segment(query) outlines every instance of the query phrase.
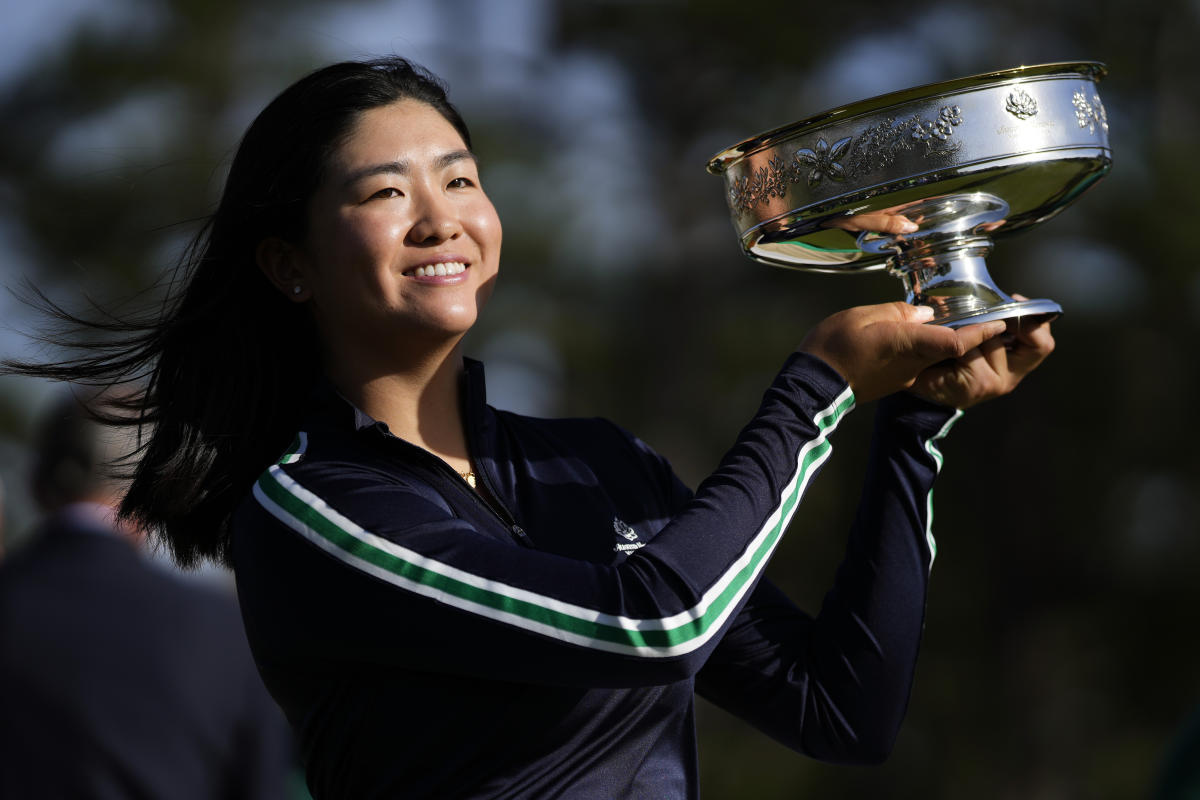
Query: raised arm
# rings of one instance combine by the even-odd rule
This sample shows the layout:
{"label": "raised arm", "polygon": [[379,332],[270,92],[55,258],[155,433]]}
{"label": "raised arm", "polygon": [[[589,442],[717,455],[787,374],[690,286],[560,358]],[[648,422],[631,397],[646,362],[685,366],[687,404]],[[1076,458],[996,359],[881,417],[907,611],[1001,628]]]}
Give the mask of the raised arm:
{"label": "raised arm", "polygon": [[943,462],[937,443],[962,413],[954,411],[1009,392],[1047,357],[1055,345],[1046,320],[1009,323],[1010,335],[988,341],[957,358],[923,371],[912,391],[944,403],[940,405],[903,392],[880,402],[865,484],[844,560],[815,621],[767,581],[761,584],[697,678],[697,691],[792,748],[827,761],[875,763],[889,754],[906,710],[923,626],[929,572],[937,551],[932,529],[932,483]]}
{"label": "raised arm", "polygon": [[897,395],[880,402],[866,480],[843,562],[815,620],[806,615],[768,581],[762,583],[699,675],[696,686],[702,695],[741,717],[789,747],[826,761],[876,763],[888,755],[906,709],[924,621],[927,581],[935,550],[931,528],[933,482],[942,461],[936,445],[959,415],[909,395]]}

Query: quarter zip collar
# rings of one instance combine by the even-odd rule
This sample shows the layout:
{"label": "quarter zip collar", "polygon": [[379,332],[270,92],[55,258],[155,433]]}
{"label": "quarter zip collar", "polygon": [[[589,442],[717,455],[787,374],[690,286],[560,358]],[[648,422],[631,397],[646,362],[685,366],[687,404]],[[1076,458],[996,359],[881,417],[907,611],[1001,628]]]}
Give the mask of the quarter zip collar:
{"label": "quarter zip collar", "polygon": [[[486,405],[486,386],[484,366],[480,361],[464,357],[459,384],[459,400],[463,415],[468,451],[477,479],[498,507],[492,507],[511,529],[520,527],[511,510],[514,506],[507,483],[502,481],[495,468],[499,445],[494,411]],[[328,379],[322,376],[315,384],[310,399],[310,411],[302,428],[306,431],[367,437],[381,443],[391,440],[415,448],[428,455],[432,463],[442,463],[439,459],[410,442],[392,434],[386,423],[375,419],[342,395]],[[522,530],[517,538],[527,544],[527,538]],[[446,474],[454,474],[447,465]]]}

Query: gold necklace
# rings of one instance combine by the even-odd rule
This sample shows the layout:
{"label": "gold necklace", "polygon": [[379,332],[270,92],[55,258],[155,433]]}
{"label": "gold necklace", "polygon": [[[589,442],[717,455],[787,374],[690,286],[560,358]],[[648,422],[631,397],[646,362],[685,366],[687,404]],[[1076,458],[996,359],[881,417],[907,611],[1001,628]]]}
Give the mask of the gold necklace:
{"label": "gold necklace", "polygon": [[476,477],[473,470],[469,470],[465,472],[458,471],[458,473],[463,479],[472,489],[476,489]]}

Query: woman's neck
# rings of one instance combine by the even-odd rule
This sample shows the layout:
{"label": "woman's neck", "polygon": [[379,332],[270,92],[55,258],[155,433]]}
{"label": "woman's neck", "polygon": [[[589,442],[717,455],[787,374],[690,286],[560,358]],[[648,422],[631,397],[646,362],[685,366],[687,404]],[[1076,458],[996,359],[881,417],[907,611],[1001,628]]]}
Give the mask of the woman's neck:
{"label": "woman's neck", "polygon": [[460,379],[463,366],[460,348],[457,343],[451,349],[434,357],[426,357],[397,370],[373,371],[368,374],[356,374],[343,362],[342,367],[332,366],[327,371],[332,382],[344,396],[372,418],[386,423],[392,433],[437,455],[459,472],[470,471],[469,454],[460,403]]}

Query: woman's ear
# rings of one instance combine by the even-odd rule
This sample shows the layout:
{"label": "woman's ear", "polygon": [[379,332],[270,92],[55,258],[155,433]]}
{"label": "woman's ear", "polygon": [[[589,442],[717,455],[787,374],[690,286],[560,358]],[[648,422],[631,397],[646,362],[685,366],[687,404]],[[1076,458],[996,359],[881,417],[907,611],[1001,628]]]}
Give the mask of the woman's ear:
{"label": "woman's ear", "polygon": [[279,237],[268,237],[259,242],[256,248],[256,264],[271,283],[289,299],[295,302],[306,302],[311,296],[311,288],[307,280],[308,274],[304,267],[302,258],[295,245]]}

